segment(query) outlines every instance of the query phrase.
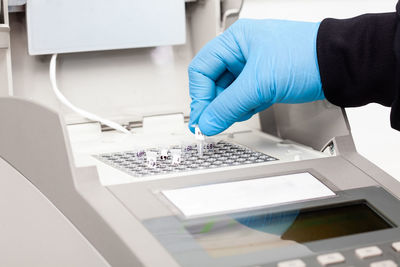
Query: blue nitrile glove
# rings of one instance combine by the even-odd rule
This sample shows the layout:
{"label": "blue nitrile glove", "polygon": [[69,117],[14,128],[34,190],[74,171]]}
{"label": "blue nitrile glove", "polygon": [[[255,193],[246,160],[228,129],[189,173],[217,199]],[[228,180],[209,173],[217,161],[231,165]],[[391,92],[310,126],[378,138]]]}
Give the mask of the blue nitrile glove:
{"label": "blue nitrile glove", "polygon": [[198,124],[202,132],[209,136],[217,134],[231,126],[234,122],[246,120],[256,113],[265,109],[276,103],[301,103],[324,99],[317,60],[316,40],[319,23],[301,22],[277,20],[258,20],[242,19],[235,23],[222,34],[209,42],[196,56],[192,61],[189,67],[189,79],[190,95],[192,99],[189,127],[193,133],[193,125]]}

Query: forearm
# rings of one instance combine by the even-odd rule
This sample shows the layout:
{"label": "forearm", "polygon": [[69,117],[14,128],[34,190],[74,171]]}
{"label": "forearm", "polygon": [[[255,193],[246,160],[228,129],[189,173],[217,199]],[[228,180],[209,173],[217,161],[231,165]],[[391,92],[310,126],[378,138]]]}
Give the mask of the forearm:
{"label": "forearm", "polygon": [[391,123],[393,128],[400,129],[399,86],[398,79],[399,75],[397,67],[400,51],[399,34],[396,33],[398,21],[397,13],[384,13],[382,14],[368,14],[346,20],[326,19],[320,25],[317,41],[317,54],[323,90],[327,99],[334,104],[344,107],[351,107],[364,105],[373,102],[392,107]]}

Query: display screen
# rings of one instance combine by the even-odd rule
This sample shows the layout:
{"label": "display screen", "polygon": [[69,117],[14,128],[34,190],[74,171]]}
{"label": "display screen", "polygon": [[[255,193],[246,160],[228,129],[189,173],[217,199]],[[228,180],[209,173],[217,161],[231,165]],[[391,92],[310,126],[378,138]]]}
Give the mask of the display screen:
{"label": "display screen", "polygon": [[283,240],[292,240],[301,243],[356,234],[384,229],[385,229],[394,227],[376,213],[366,204],[364,203],[354,205],[334,207],[327,209],[305,211],[301,211],[293,223],[281,236]]}
{"label": "display screen", "polygon": [[357,203],[348,205],[324,207],[277,213],[252,215],[253,216],[226,216],[224,219],[210,220],[204,223],[184,226],[200,245],[213,257],[221,257],[280,247],[289,245],[314,241],[380,230],[395,227],[378,214],[365,203]]}

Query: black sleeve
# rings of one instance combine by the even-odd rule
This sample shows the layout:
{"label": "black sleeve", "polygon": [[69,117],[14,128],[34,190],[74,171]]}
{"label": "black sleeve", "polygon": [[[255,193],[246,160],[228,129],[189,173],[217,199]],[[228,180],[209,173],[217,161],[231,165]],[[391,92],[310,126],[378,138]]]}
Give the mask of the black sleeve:
{"label": "black sleeve", "polygon": [[397,13],[367,14],[354,18],[341,20],[328,18],[322,21],[317,35],[317,52],[322,84],[325,96],[331,103],[343,107],[352,107],[364,105],[373,102],[392,107],[391,114],[391,126],[400,131],[400,75],[398,65],[400,61],[400,33],[398,33],[397,24],[400,17]]}

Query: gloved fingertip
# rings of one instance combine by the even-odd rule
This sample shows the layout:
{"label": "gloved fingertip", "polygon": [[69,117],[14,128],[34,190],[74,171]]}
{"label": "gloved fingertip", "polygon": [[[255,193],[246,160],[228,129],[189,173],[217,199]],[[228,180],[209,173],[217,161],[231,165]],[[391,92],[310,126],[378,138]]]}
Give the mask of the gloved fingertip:
{"label": "gloved fingertip", "polygon": [[212,113],[205,111],[202,115],[199,120],[199,121],[198,125],[202,133],[207,136],[212,136],[220,133],[226,129],[228,127],[225,127],[224,123],[218,123]]}
{"label": "gloved fingertip", "polygon": [[195,129],[189,122],[188,126],[189,130],[194,134],[195,133]]}

